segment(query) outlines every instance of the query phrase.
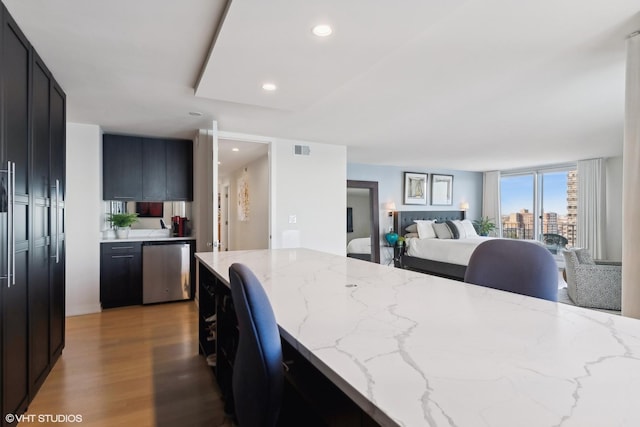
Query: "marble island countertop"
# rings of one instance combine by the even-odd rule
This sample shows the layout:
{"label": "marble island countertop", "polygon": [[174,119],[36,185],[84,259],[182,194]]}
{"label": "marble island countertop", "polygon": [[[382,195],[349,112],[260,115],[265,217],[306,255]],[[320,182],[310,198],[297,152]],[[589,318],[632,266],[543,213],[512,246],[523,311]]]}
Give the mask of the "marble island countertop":
{"label": "marble island countertop", "polygon": [[432,276],[304,249],[196,253],[202,263],[228,284],[228,267],[236,261],[248,265],[262,282],[270,298],[282,335],[361,407],[382,425],[415,426],[640,426],[640,321],[619,316],[462,283]]}

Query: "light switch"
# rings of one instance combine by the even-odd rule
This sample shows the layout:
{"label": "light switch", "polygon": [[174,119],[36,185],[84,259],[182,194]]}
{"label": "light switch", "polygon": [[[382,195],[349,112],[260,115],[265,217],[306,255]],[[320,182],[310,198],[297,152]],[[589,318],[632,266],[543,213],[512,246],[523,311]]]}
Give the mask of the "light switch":
{"label": "light switch", "polygon": [[297,216],[295,215],[289,215],[289,224],[296,224],[297,222]]}

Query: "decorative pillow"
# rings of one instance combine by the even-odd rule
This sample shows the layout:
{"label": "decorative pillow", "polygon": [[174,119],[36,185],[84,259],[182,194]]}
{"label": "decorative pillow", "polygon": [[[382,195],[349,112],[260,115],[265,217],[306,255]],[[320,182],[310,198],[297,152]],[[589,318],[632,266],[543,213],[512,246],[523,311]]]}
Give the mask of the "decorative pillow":
{"label": "decorative pillow", "polygon": [[452,235],[450,230],[446,223],[433,223],[432,227],[438,239],[451,239]]}
{"label": "decorative pillow", "polygon": [[465,231],[466,235],[467,238],[476,237],[478,237],[478,235],[473,224],[470,220],[466,219],[461,221],[461,223]]}
{"label": "decorative pillow", "polygon": [[460,234],[456,225],[453,221],[449,220],[448,219],[445,223],[449,229],[452,237],[452,239],[458,239],[460,238]]}
{"label": "decorative pillow", "polygon": [[417,224],[415,223],[406,227],[405,230],[408,233],[418,233],[418,231]]}
{"label": "decorative pillow", "polygon": [[595,265],[595,263],[590,253],[587,249],[583,249],[579,248],[578,249],[574,249],[575,252],[577,257],[580,264],[586,264]]}
{"label": "decorative pillow", "polygon": [[456,227],[458,231],[459,237],[459,239],[465,239],[468,237],[474,237],[472,236],[468,236],[465,228],[461,220],[453,220],[452,222]]}
{"label": "decorative pillow", "polygon": [[415,220],[417,227],[417,231],[420,239],[429,238],[436,238],[436,234],[433,227],[434,222],[430,220]]}

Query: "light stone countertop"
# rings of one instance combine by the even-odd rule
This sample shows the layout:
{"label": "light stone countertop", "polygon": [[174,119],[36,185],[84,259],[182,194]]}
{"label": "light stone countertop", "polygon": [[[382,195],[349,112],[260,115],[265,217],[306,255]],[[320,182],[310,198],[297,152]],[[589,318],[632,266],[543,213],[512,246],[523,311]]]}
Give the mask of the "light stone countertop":
{"label": "light stone countertop", "polygon": [[196,240],[196,238],[191,236],[183,237],[172,237],[170,233],[171,229],[131,229],[129,232],[129,237],[125,239],[116,238],[115,231],[111,230],[105,230],[102,234],[101,243],[133,242],[156,241],[190,240]]}
{"label": "light stone countertop", "polygon": [[415,426],[640,426],[640,320],[633,319],[510,293],[306,249],[280,249],[230,252],[196,253],[199,260],[228,284],[228,267],[235,262],[244,263],[252,269],[267,291],[283,336],[341,389],[382,425]]}

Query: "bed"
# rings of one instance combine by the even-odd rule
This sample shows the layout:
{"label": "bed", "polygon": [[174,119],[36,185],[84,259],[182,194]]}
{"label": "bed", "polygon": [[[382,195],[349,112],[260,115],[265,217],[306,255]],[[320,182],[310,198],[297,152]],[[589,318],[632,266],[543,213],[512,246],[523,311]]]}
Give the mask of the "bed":
{"label": "bed", "polygon": [[371,236],[368,237],[351,239],[348,244],[346,252],[348,257],[371,261],[372,257],[371,252]]}
{"label": "bed", "polygon": [[[457,280],[463,280],[469,258],[476,246],[492,237],[475,237],[461,239],[419,239],[415,237],[408,237],[404,246],[396,250],[395,265],[397,267],[445,277]],[[400,235],[407,235],[405,229],[417,221],[430,220],[442,223],[449,221],[464,220],[465,211],[396,211],[394,215],[394,228]]]}

